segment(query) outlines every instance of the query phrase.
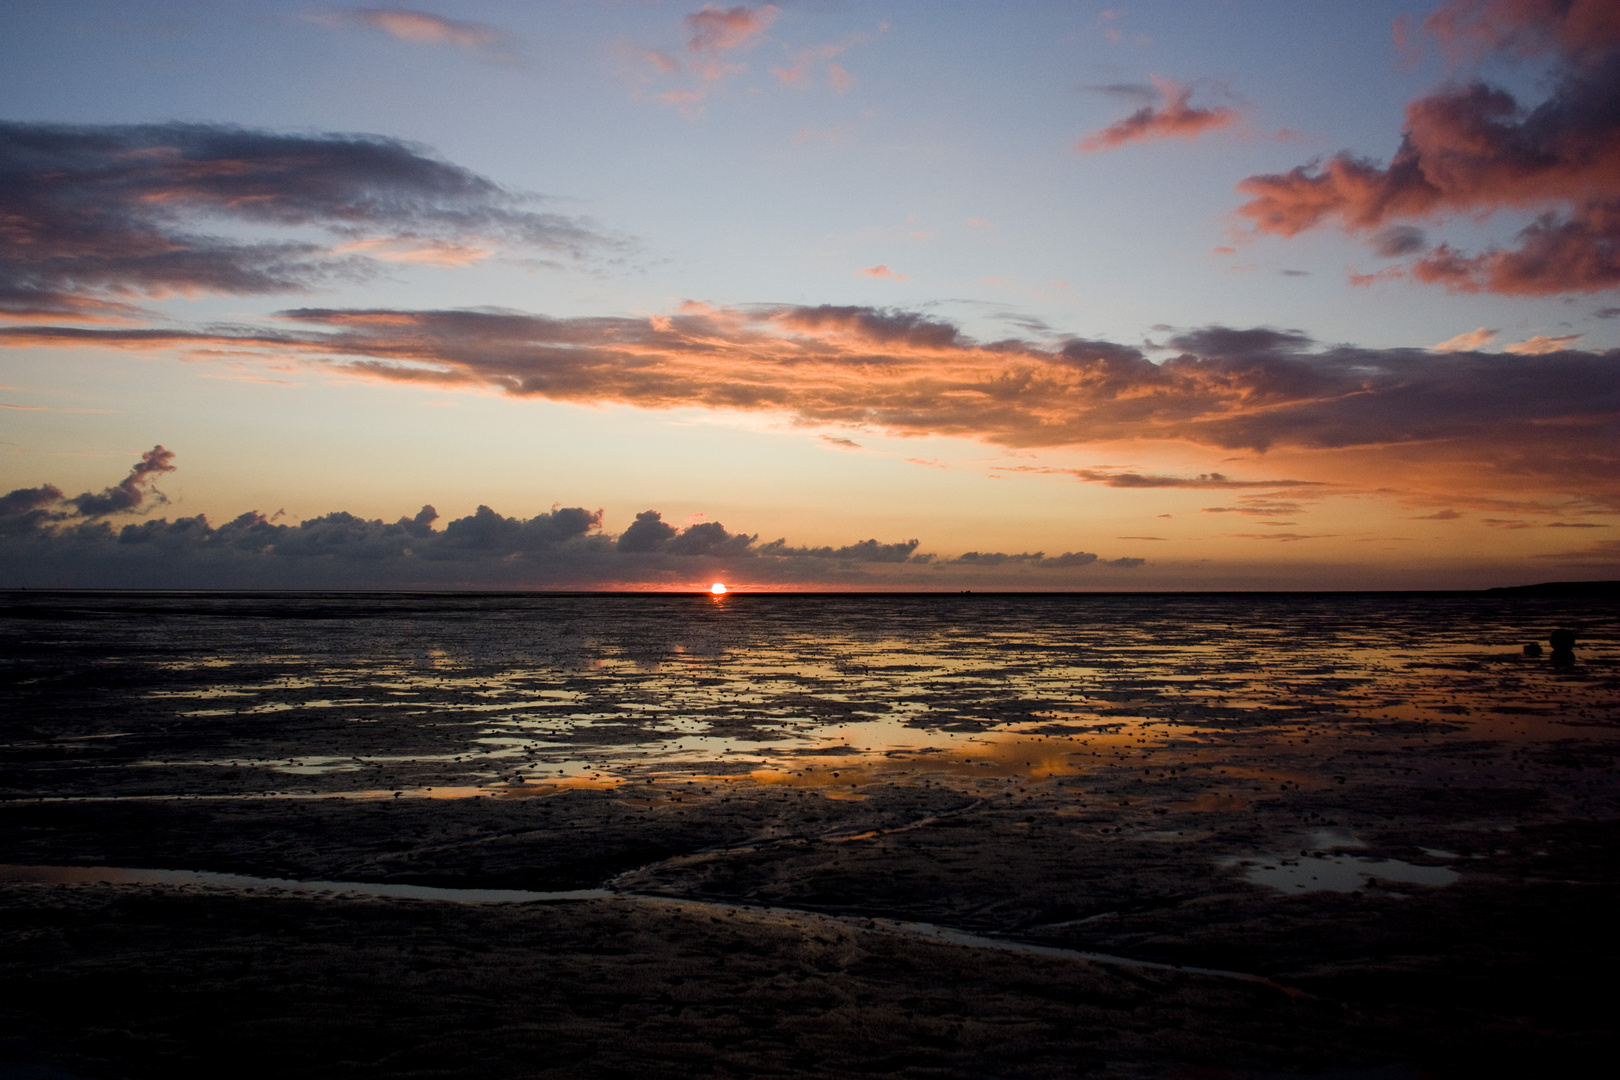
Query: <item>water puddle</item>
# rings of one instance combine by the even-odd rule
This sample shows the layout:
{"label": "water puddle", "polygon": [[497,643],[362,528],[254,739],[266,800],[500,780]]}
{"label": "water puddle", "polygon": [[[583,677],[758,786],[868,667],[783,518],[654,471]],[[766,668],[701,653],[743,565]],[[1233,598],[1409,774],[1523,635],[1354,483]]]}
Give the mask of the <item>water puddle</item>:
{"label": "water puddle", "polygon": [[1355,856],[1331,854],[1288,858],[1264,857],[1231,861],[1224,864],[1245,866],[1245,880],[1290,893],[1325,891],[1348,893],[1390,883],[1409,884],[1440,887],[1452,884],[1460,878],[1459,873],[1446,867],[1421,866],[1397,860],[1380,860]]}
{"label": "water puddle", "polygon": [[[1395,884],[1441,887],[1455,883],[1462,875],[1448,867],[1419,865],[1393,859],[1378,859],[1344,853],[1342,849],[1365,848],[1365,844],[1348,829],[1331,827],[1315,829],[1304,837],[1304,846],[1297,856],[1266,854],[1226,857],[1218,862],[1223,867],[1243,867],[1245,880],[1292,894],[1322,891],[1346,893]],[[1449,853],[1423,847],[1425,854],[1438,858],[1457,858]]]}

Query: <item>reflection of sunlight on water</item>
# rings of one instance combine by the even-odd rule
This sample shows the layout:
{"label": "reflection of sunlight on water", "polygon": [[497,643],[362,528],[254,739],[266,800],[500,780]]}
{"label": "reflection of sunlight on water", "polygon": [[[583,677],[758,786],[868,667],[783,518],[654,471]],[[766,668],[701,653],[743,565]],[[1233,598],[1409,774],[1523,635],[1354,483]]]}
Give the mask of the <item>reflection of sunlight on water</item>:
{"label": "reflection of sunlight on water", "polygon": [[[849,795],[881,782],[1055,781],[1082,774],[1089,790],[1107,776],[1145,785],[1164,781],[1160,806],[1217,813],[1333,788],[1348,772],[1410,787],[1438,783],[1452,766],[1398,755],[1472,739],[1524,745],[1589,735],[1572,728],[1619,719],[1599,677],[1618,655],[1611,635],[1583,635],[1578,679],[1520,655],[1532,634],[1499,612],[1483,623],[1469,600],[1108,598],[954,602],[793,600],[741,595],[695,609],[647,599],[433,599],[401,621],[336,618],[320,626],[260,621],[165,625],[166,645],[189,655],[151,665],[164,681],[134,683],[138,713],[116,720],[123,733],[182,720],[177,732],[209,732],[209,741],[142,749],[108,766],[141,769],[135,788],[224,794],[232,785],[302,783],[308,796],[415,797],[418,793],[564,790],[567,784],[717,775]],[[113,738],[90,721],[49,741]],[[1517,761],[1496,770],[1503,783],[1526,775]]]}

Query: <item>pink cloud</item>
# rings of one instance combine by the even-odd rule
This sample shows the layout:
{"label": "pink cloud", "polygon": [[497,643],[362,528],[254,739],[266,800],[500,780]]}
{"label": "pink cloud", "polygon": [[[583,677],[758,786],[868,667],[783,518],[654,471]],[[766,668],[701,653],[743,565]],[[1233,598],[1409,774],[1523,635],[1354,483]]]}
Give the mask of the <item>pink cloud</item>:
{"label": "pink cloud", "polygon": [[906,280],[906,275],[894,273],[886,264],[879,264],[875,266],[862,269],[856,272],[861,275],[877,278],[888,278],[896,280]]}
{"label": "pink cloud", "polygon": [[[1446,87],[1409,103],[1399,149],[1386,167],[1344,151],[1320,166],[1302,166],[1282,174],[1251,176],[1238,185],[1251,200],[1238,208],[1258,232],[1287,237],[1327,224],[1382,244],[1401,230],[1410,240],[1398,254],[1417,253],[1409,269],[1412,278],[1457,292],[1539,295],[1606,290],[1620,285],[1620,9],[1610,0],[1451,0],[1425,22],[1425,30],[1455,57],[1553,55],[1554,73],[1552,95],[1531,109],[1506,90],[1478,81]],[[1514,247],[1469,254],[1442,242],[1428,251],[1420,233],[1402,222],[1437,222],[1453,216],[1479,220],[1506,210],[1536,215],[1519,233]]]}
{"label": "pink cloud", "polygon": [[1086,137],[1075,148],[1084,154],[1114,149],[1136,142],[1173,138],[1196,138],[1208,131],[1227,127],[1238,121],[1237,111],[1225,107],[1199,108],[1190,106],[1191,89],[1172,81],[1155,77],[1152,81],[1161,96],[1160,106],[1144,106],[1122,121]]}
{"label": "pink cloud", "polygon": [[518,59],[509,51],[489,54],[488,50],[505,42],[508,36],[497,28],[483,24],[456,20],[423,11],[387,8],[352,8],[304,16],[310,21],[332,29],[366,29],[378,31],[396,39],[416,44],[454,46],[474,51],[484,51],[499,61],[512,62]]}

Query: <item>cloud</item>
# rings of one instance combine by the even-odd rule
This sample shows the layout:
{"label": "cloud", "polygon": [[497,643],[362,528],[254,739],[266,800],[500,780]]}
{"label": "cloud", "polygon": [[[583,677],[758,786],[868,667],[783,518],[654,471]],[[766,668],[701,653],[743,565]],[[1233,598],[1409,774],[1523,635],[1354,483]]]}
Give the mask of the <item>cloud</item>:
{"label": "cloud", "polygon": [[699,11],[685,16],[685,22],[691,34],[686,46],[691,52],[704,53],[750,48],[754,45],[780,13],[780,9],[772,5],[765,5],[753,10],[740,5],[725,10],[712,3],[703,6]]}
{"label": "cloud", "polygon": [[1274,502],[1264,501],[1236,507],[1205,507],[1200,510],[1201,513],[1233,513],[1251,516],[1271,516],[1295,514],[1300,513],[1304,508],[1303,504],[1287,502]]}
{"label": "cloud", "polygon": [[0,537],[35,534],[45,525],[62,520],[67,515],[52,509],[64,499],[63,491],[50,483],[34,488],[16,489],[0,498]]}
{"label": "cloud", "polygon": [[[750,583],[872,583],[880,570],[884,581],[938,588],[947,578],[905,576],[936,561],[914,539],[892,542],[869,539],[838,546],[793,546],[783,538],[761,545],[756,534],[734,533],[723,524],[694,515],[683,528],[666,522],[658,510],[641,511],[617,537],[604,530],[604,511],[560,506],[528,518],[506,516],[486,506],[436,528],[440,516],[431,504],[391,522],[335,511],[290,526],[253,511],[216,526],[202,516],[132,522],[118,529],[104,520],[108,514],[139,510],[152,495],[151,478],[174,469],[173,454],[160,446],[145,454],[125,480],[100,494],[66,499],[54,484],[18,489],[0,497],[0,559],[6,587],[358,587],[417,584],[445,587],[595,587],[705,583],[720,571]],[[1098,561],[1094,554],[1071,553],[1043,562],[1049,570],[1080,569]],[[993,568],[994,559],[983,559],[979,569]],[[1130,566],[1128,558],[1101,564]]]}
{"label": "cloud", "polygon": [[[382,260],[454,265],[473,261],[508,244],[574,260],[618,246],[578,219],[530,210],[528,199],[400,140],[358,135],[287,135],[215,125],[75,126],[0,122],[0,317],[126,322],[146,316],[131,299],[203,294],[256,295],[301,292],[332,279],[368,277]],[[216,225],[304,231],[299,239],[238,239],[209,232]],[[306,238],[311,227],[337,239],[336,247]]]}
{"label": "cloud", "polygon": [[1540,355],[1562,351],[1583,336],[1579,333],[1555,337],[1536,335],[1526,341],[1505,345],[1501,351],[1516,355]]}
{"label": "cloud", "polygon": [[1498,330],[1481,327],[1471,331],[1462,333],[1430,347],[1435,352],[1476,351],[1490,345],[1498,335]]}
{"label": "cloud", "polygon": [[1537,559],[1584,565],[1595,565],[1620,569],[1620,540],[1607,540],[1581,550],[1551,553],[1538,553],[1532,556]]}
{"label": "cloud", "polygon": [[[781,11],[770,4],[753,9],[743,6],[722,8],[714,4],[706,4],[699,11],[684,16],[687,33],[686,51],[691,55],[685,67],[686,85],[676,86],[653,95],[656,100],[679,109],[690,120],[696,121],[705,114],[704,103],[711,91],[731,77],[747,70],[747,64],[726,59],[729,54],[752,49],[758,42]],[[682,73],[682,64],[666,51],[627,46],[626,51],[665,76]]]}
{"label": "cloud", "polygon": [[[454,46],[473,51],[486,51],[505,42],[507,36],[499,29],[483,24],[454,20],[442,16],[415,10],[383,8],[352,8],[306,16],[309,20],[332,29],[367,29],[377,31],[399,40],[417,44]],[[495,57],[509,62],[514,58],[510,52],[501,52]]]}
{"label": "cloud", "polygon": [[1454,509],[1445,509],[1432,514],[1412,518],[1409,520],[1457,520],[1464,516]]}
{"label": "cloud", "polygon": [[825,434],[818,436],[822,441],[834,446],[844,449],[861,449],[861,444],[845,437],[827,435]]}
{"label": "cloud", "polygon": [[1428,238],[1412,223],[1458,218],[1480,220],[1505,211],[1533,214],[1512,247],[1469,254],[1442,241],[1409,264],[1411,277],[1452,291],[1528,295],[1600,291],[1620,286],[1620,20],[1605,0],[1449,0],[1424,23],[1427,32],[1457,59],[1550,59],[1551,95],[1532,108],[1501,87],[1478,80],[1449,85],[1409,103],[1400,146],[1387,167],[1344,151],[1321,165],[1300,166],[1287,173],[1251,176],[1238,185],[1252,199],[1238,208],[1258,232],[1287,237],[1327,224],[1369,238],[1378,253],[1393,257],[1422,253]]}
{"label": "cloud", "polygon": [[1372,237],[1374,253],[1386,258],[1395,258],[1424,250],[1427,246],[1427,237],[1422,229],[1407,225],[1394,225],[1379,231]]}
{"label": "cloud", "polygon": [[84,517],[97,517],[141,509],[148,496],[161,503],[168,501],[153,485],[157,475],[175,471],[176,467],[172,465],[173,453],[159,444],[142,455],[141,459],[121,482],[97,494],[86,492],[67,500]]}
{"label": "cloud", "polygon": [[1081,551],[1067,552],[1055,557],[1047,557],[1041,552],[1011,554],[999,552],[984,552],[970,551],[950,560],[950,564],[980,567],[998,567],[1012,564],[1050,570],[1080,568],[1094,565],[1111,566],[1129,569],[1144,565],[1146,560],[1133,557],[1126,557],[1110,560],[1101,559],[1094,553]]}
{"label": "cloud", "polygon": [[[668,315],[558,318],[500,310],[294,309],[265,326],[197,330],[44,326],[0,327],[0,345],[212,350],[281,354],[345,376],[438,387],[463,387],[580,404],[614,403],[649,409],[702,408],[773,414],[806,426],[973,438],[1013,448],[1065,446],[1124,440],[1173,440],[1222,450],[1379,451],[1402,446],[1401,459],[1445,454],[1489,488],[1508,474],[1535,478],[1546,489],[1620,499],[1620,352],[1561,351],[1534,356],[1319,345],[1297,330],[1207,327],[1169,337],[1167,358],[1155,363],[1134,346],[1087,339],[975,341],[950,322],[912,311],[854,306],[715,307],[689,303]],[[1105,467],[1060,469],[1025,467],[1121,488],[1298,488],[1325,483],[1311,478],[1246,478],[1217,473],[1174,475]]]}
{"label": "cloud", "polygon": [[[822,61],[829,61],[856,45],[865,43],[870,40],[866,34],[852,34],[838,42],[816,45],[789,51],[789,60],[787,66],[772,67],[772,73],[785,85],[803,85],[812,65]],[[837,93],[843,94],[855,84],[855,78],[837,63],[829,63],[826,69],[829,83]]]}
{"label": "cloud", "polygon": [[1455,63],[1502,51],[1520,57],[1555,52],[1577,59],[1588,58],[1620,43],[1620,14],[1609,0],[1446,0],[1425,20],[1424,27]]}
{"label": "cloud", "polygon": [[1177,488],[1186,489],[1292,488],[1322,486],[1320,482],[1295,479],[1253,480],[1237,480],[1216,472],[1189,477],[1089,469],[1051,470],[1065,472],[1087,482],[1097,483],[1113,488],[1140,489]]}
{"label": "cloud", "polygon": [[[1075,148],[1084,154],[1115,149],[1131,143],[1171,138],[1196,138],[1208,131],[1231,126],[1239,119],[1236,111],[1226,107],[1200,108],[1190,106],[1191,89],[1170,80],[1154,78],[1153,82],[1161,99],[1159,106],[1145,105],[1122,121],[1082,139]],[[1126,88],[1114,87],[1115,92]]]}
{"label": "cloud", "polygon": [[874,266],[862,269],[856,272],[861,275],[877,278],[888,278],[896,280],[905,280],[907,275],[894,273],[886,264],[879,264]]}

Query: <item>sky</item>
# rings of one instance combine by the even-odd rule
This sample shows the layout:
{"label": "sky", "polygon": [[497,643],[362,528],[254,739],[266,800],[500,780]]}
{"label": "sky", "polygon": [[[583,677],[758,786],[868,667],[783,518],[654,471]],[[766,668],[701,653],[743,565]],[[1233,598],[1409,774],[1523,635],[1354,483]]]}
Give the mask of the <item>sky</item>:
{"label": "sky", "polygon": [[0,587],[371,588],[626,588],[1060,590],[1469,588],[1620,576],[1620,11],[1610,0],[1106,3],[792,2],[758,5],[612,0],[351,7],[267,0],[230,3],[60,0],[0,6],[0,493]]}

